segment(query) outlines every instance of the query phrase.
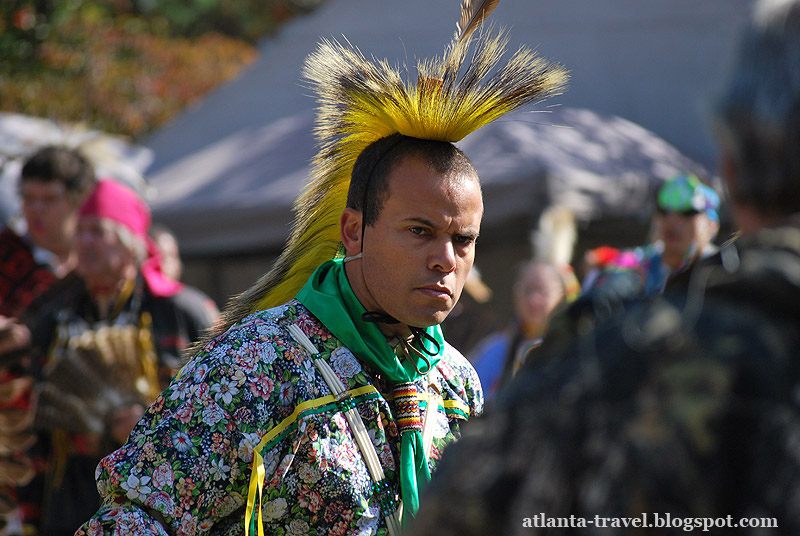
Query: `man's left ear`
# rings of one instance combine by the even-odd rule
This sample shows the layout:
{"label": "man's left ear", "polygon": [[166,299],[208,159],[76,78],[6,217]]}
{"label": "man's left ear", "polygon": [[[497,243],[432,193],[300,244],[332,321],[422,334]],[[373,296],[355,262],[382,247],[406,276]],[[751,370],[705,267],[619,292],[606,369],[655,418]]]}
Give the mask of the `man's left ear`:
{"label": "man's left ear", "polygon": [[361,220],[362,222],[362,213],[352,208],[345,208],[340,218],[340,230],[342,242],[348,255],[354,255],[360,253],[362,249],[361,237],[362,229]]}

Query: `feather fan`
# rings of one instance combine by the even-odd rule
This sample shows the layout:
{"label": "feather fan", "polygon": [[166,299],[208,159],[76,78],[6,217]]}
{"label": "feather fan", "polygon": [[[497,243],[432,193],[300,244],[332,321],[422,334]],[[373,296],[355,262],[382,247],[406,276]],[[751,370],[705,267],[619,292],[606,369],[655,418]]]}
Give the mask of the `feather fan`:
{"label": "feather fan", "polygon": [[44,430],[62,429],[81,434],[102,434],[115,411],[132,404],[150,404],[161,390],[157,377],[145,366],[156,359],[150,344],[142,344],[143,330],[133,325],[120,326],[103,326],[95,330],[87,330],[77,336],[56,344],[44,369],[42,381],[37,383],[34,390],[37,402],[33,425],[35,429]]}
{"label": "feather fan", "polygon": [[474,2],[465,0],[462,6],[462,15],[455,38],[442,57],[417,61],[417,80],[405,82],[398,69],[384,60],[367,59],[357,48],[334,41],[323,40],[316,51],[307,58],[303,70],[304,77],[318,96],[316,135],[319,149],[312,163],[310,181],[294,205],[295,218],[292,231],[283,251],[271,269],[250,288],[230,301],[218,326],[195,349],[254,311],[279,305],[293,298],[320,264],[337,256],[340,250],[339,218],[345,206],[351,173],[358,155],[372,142],[395,133],[420,138],[454,142],[512,110],[561,92],[569,76],[563,67],[540,58],[529,48],[521,47],[501,66],[508,40],[505,33],[481,32],[472,54],[468,54],[473,34],[500,0]]}

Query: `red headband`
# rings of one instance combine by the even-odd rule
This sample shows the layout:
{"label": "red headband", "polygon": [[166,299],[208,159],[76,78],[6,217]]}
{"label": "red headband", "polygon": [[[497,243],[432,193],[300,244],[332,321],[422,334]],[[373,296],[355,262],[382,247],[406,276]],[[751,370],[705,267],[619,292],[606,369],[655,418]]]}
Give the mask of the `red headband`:
{"label": "red headband", "polygon": [[94,216],[112,220],[124,226],[137,236],[141,238],[146,237],[150,227],[151,219],[149,208],[141,198],[133,190],[114,180],[102,179],[98,183],[95,189],[84,202],[79,212],[80,216]]}
{"label": "red headband", "polygon": [[156,296],[165,297],[174,295],[182,288],[181,284],[166,277],[161,271],[161,255],[155,243],[148,235],[151,222],[151,217],[149,208],[142,198],[133,190],[114,180],[108,179],[101,179],[94,190],[85,201],[79,211],[80,217],[93,216],[111,220],[120,224],[145,241],[148,252],[148,258],[141,266],[142,275],[152,293]]}

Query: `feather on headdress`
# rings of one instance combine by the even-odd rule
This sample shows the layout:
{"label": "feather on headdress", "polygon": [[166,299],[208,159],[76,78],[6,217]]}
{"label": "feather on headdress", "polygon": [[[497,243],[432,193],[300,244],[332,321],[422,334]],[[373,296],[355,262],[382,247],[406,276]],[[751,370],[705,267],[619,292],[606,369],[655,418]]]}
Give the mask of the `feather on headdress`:
{"label": "feather on headdress", "polygon": [[[367,59],[356,47],[325,39],[304,63],[303,75],[318,95],[317,125],[314,130],[320,147],[312,163],[310,181],[294,205],[295,220],[289,240],[273,267],[248,290],[232,299],[223,315],[219,333],[255,311],[279,305],[293,298],[317,267],[338,254],[340,246],[339,218],[345,207],[352,169],[359,154],[373,141],[397,133],[418,138],[455,142],[508,112],[562,91],[568,78],[566,70],[539,57],[529,48],[521,47],[501,66],[508,40],[504,32],[479,32],[476,40],[475,31],[500,0],[464,0],[455,38],[442,57],[417,61],[417,81],[405,81],[398,70],[383,60]],[[472,54],[468,54],[473,42],[475,46]]]}

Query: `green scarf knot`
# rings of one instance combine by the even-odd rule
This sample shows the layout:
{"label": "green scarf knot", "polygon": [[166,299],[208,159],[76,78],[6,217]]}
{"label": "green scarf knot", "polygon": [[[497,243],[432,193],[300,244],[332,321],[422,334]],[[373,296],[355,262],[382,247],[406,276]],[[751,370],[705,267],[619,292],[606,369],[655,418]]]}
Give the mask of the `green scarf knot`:
{"label": "green scarf knot", "polygon": [[[384,336],[374,323],[363,321],[362,316],[366,311],[354,294],[346,276],[342,259],[334,259],[319,266],[306,284],[295,296],[327,329],[362,361],[381,373],[392,385],[413,382],[422,377],[417,370],[426,370],[427,366],[422,358],[415,356],[402,360],[397,357]],[[404,511],[414,517],[419,509],[419,497],[424,487],[431,479],[420,430],[409,430],[401,433],[400,460],[400,484]],[[427,327],[426,332],[436,341],[440,350],[445,348],[440,326]],[[422,341],[430,352],[436,352],[434,344],[429,341]],[[431,368],[439,361],[439,356],[429,356]]]}

